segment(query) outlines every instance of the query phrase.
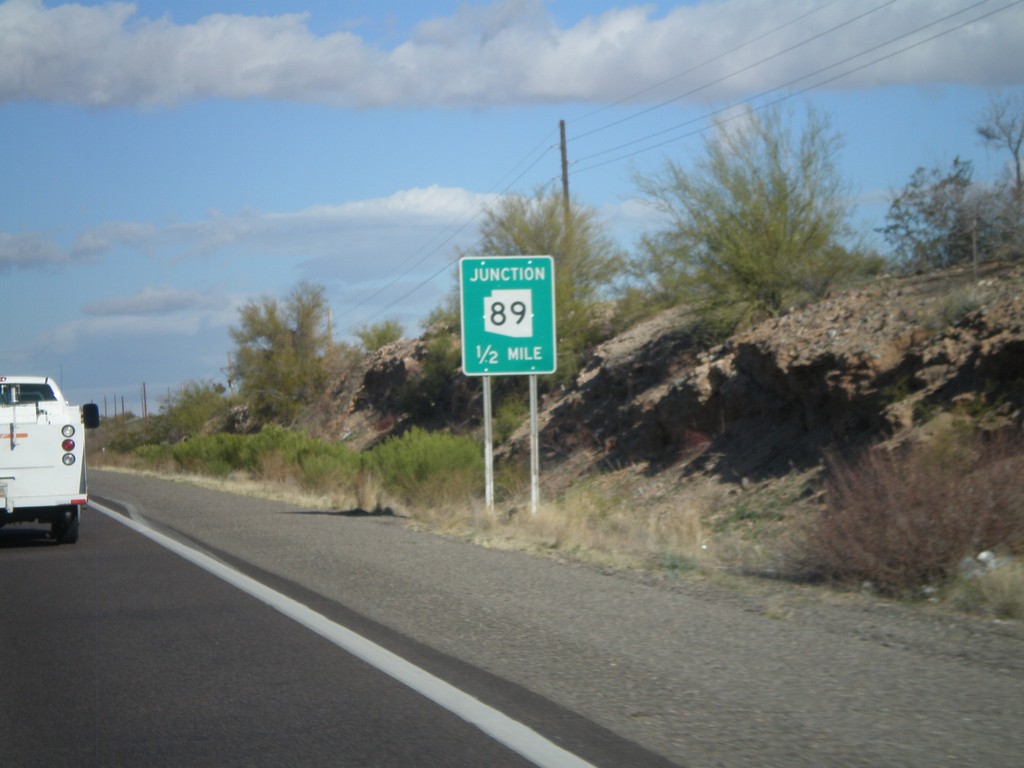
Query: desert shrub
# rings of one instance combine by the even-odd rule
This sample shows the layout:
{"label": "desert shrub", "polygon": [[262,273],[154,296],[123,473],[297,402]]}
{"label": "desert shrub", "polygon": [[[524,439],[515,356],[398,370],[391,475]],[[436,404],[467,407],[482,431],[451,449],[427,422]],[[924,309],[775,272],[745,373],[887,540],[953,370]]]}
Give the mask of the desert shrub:
{"label": "desert shrub", "polygon": [[343,446],[331,446],[325,443],[324,450],[310,451],[301,456],[299,462],[299,482],[306,489],[326,492],[341,487],[353,486],[359,471],[359,459],[357,454]]}
{"label": "desert shrub", "polygon": [[170,449],[177,466],[185,471],[224,476],[236,471],[246,472],[254,477],[279,482],[292,480],[308,490],[329,490],[354,482],[360,468],[360,456],[346,446],[316,439],[301,433],[268,424],[256,435],[239,435],[219,434],[198,437],[179,444]]}
{"label": "desert shrub", "polygon": [[402,338],[404,329],[400,322],[392,319],[383,321],[373,324],[360,326],[354,332],[355,336],[359,339],[364,349],[368,352],[374,352],[389,344]]}
{"label": "desert shrub", "polygon": [[168,444],[148,444],[139,446],[132,451],[132,456],[148,468],[157,469],[165,467],[173,463],[173,456],[172,447]]}
{"label": "desert shrub", "polygon": [[200,436],[174,445],[171,452],[175,461],[180,468],[188,472],[218,476],[225,476],[236,470],[251,464],[246,436],[223,433]]}
{"label": "desert shrub", "polygon": [[350,487],[354,485],[362,464],[359,454],[343,444],[332,443],[307,438],[306,443],[295,456],[295,462],[298,469],[298,478],[301,485],[310,490],[331,491],[341,487]]}
{"label": "desert shrub", "polygon": [[152,420],[153,438],[157,441],[178,442],[185,436],[199,434],[210,421],[219,418],[223,421],[223,416],[231,404],[231,400],[225,396],[225,388],[221,385],[213,382],[189,381],[181,385],[177,393],[169,393],[161,408],[160,415]]}
{"label": "desert shrub", "polygon": [[101,448],[105,451],[121,454],[131,454],[141,446],[160,441],[146,422],[128,414],[131,418],[124,421],[119,414],[116,419],[103,419],[99,428],[95,430],[89,444],[90,448]]}
{"label": "desert shrub", "polygon": [[1015,553],[1024,552],[1024,448],[1019,437],[989,437],[957,431],[941,436],[929,444],[917,444],[896,452],[873,451],[853,463],[832,462],[829,468],[824,505],[801,532],[798,557],[806,573],[842,582],[867,583],[887,594],[908,594],[926,585],[938,585],[956,576],[961,560],[987,549]]}
{"label": "desert shrub", "polygon": [[482,450],[475,440],[442,432],[427,432],[416,427],[399,437],[388,439],[367,453],[365,471],[376,473],[387,491],[406,504],[421,506],[464,500],[477,493],[483,484],[484,466]]}
{"label": "desert shrub", "polygon": [[295,467],[299,466],[301,456],[312,451],[316,451],[326,443],[315,440],[302,433],[267,424],[256,434],[248,437],[247,451],[242,456],[245,465],[238,467],[259,474],[260,467],[268,465],[268,457],[277,456],[284,465]]}
{"label": "desert shrub", "polygon": [[322,492],[350,491],[359,499],[371,502],[371,507],[378,506],[384,491],[413,508],[442,504],[452,500],[462,501],[478,492],[484,475],[482,451],[473,439],[414,429],[400,437],[390,439],[367,453],[359,453],[342,444],[328,442],[269,424],[255,435],[237,435],[222,433],[201,436],[173,445],[147,445],[136,449],[133,455],[147,466],[158,469],[172,467],[186,472],[223,477],[239,471],[272,482],[293,482],[307,490]]}

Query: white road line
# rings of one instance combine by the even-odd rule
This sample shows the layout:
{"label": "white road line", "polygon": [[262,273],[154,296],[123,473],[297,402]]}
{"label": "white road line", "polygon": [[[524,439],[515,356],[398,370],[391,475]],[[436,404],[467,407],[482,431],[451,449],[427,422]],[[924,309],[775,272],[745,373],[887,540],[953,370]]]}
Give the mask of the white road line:
{"label": "white road line", "polygon": [[382,647],[301,604],[209,556],[152,529],[137,520],[128,518],[94,501],[90,501],[89,506],[137,532],[239,589],[263,602],[475,726],[500,743],[542,768],[595,768],[592,764],[554,744],[533,730]]}

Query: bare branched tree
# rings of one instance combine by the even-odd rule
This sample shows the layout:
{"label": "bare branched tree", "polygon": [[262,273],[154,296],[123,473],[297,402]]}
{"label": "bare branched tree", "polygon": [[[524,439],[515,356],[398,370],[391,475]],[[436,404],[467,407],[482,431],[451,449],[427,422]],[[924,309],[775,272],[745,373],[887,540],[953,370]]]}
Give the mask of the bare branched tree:
{"label": "bare branched tree", "polygon": [[1019,203],[1024,199],[1024,159],[1021,154],[1024,143],[1024,92],[993,97],[976,130],[986,147],[998,150],[1006,150],[1011,154],[1012,170],[1012,186],[1015,197]]}

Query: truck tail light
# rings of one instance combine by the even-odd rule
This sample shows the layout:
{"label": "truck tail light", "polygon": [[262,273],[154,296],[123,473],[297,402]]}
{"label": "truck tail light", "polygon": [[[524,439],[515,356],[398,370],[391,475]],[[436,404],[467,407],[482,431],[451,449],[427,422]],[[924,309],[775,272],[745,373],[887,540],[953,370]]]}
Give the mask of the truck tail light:
{"label": "truck tail light", "polygon": [[72,452],[75,448],[75,441],[69,438],[62,441],[62,447],[65,452]]}

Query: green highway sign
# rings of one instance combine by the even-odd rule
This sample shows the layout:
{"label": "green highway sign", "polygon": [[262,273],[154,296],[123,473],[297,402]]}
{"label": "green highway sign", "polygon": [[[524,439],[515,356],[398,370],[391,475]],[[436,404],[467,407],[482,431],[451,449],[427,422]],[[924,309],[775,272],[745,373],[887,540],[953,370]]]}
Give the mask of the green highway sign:
{"label": "green highway sign", "polygon": [[460,260],[460,275],[463,372],[470,376],[548,374],[556,370],[555,300],[554,291],[554,264],[551,256],[495,256],[480,258],[464,258]]}

